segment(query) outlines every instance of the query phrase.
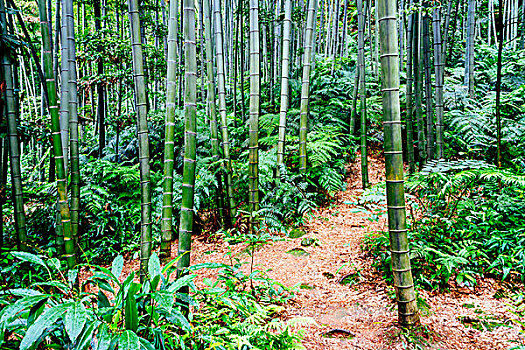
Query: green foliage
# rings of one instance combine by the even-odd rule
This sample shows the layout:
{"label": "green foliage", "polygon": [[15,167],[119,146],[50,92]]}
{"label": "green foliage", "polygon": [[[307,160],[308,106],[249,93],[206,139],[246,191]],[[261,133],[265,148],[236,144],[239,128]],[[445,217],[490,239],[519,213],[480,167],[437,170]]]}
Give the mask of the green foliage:
{"label": "green foliage", "polygon": [[[458,161],[442,162],[434,161],[427,164],[423,171],[410,177],[406,184],[407,189],[418,201],[411,200],[410,207],[413,218],[409,233],[413,271],[418,283],[425,288],[444,288],[452,284],[474,286],[477,282],[477,278],[488,274],[505,279],[523,278],[525,271],[525,201],[524,197],[525,189],[524,177],[506,170],[499,170],[481,161]],[[378,259],[376,266],[390,276],[390,254],[388,250],[388,234],[369,235],[363,245]]]}
{"label": "green foliage", "polygon": [[[242,272],[241,265],[205,264],[193,266],[191,271],[207,268],[218,269],[217,280],[204,279],[205,288],[198,289],[193,282],[195,274],[187,274],[177,279],[170,278],[175,271],[176,261],[172,261],[162,269],[157,255],[153,255],[148,266],[148,279],[143,283],[135,282],[135,272],[122,276],[124,260],[120,255],[113,262],[110,268],[88,265],[88,279],[80,281],[80,290],[77,286],[77,269],[65,273],[57,259],[46,259],[29,253],[13,252],[13,256],[22,261],[39,266],[48,272],[43,282],[32,283],[28,288],[4,289],[0,296],[0,343],[22,349],[33,349],[45,341],[47,347],[86,349],[94,344],[97,349],[194,349],[213,345],[217,349],[236,349],[243,344],[251,348],[274,349],[304,349],[300,343],[300,335],[289,332],[289,324],[312,321],[307,319],[282,322],[273,316],[282,309],[276,304],[290,299],[288,291],[258,271],[254,271],[248,276]],[[195,313],[188,313],[183,310],[181,302],[188,303],[195,309]],[[182,292],[187,288],[191,289],[192,295]]]}

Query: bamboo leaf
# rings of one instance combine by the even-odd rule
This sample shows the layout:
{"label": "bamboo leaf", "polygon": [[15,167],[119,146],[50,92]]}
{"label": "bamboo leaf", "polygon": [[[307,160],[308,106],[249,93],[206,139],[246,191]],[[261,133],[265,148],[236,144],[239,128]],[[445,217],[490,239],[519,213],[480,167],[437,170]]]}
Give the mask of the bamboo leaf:
{"label": "bamboo leaf", "polygon": [[118,279],[120,276],[122,272],[124,263],[124,259],[123,256],[119,255],[113,260],[111,270],[112,274]]}

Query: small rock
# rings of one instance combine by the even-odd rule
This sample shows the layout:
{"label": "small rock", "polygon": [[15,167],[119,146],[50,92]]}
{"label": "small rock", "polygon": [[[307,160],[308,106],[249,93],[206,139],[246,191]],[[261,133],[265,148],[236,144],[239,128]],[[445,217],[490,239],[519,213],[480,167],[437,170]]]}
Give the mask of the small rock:
{"label": "small rock", "polygon": [[301,248],[295,248],[286,252],[287,254],[291,254],[291,255],[299,257],[304,256],[306,256],[311,255],[303,249]]}
{"label": "small rock", "polygon": [[315,238],[303,238],[301,241],[301,246],[305,247],[314,246],[319,246],[319,240]]}
{"label": "small rock", "polygon": [[299,238],[305,235],[306,233],[306,232],[300,229],[296,228],[289,232],[289,238]]}

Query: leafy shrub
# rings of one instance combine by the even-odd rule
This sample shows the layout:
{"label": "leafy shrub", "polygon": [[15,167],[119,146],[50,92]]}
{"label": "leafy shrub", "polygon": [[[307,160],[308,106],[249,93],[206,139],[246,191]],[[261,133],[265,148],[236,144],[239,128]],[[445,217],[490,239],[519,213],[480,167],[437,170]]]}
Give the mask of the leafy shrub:
{"label": "leafy shrub", "polygon": [[[198,289],[193,282],[197,275],[187,274],[172,281],[170,277],[176,270],[173,261],[162,268],[156,255],[151,257],[144,281],[140,283],[135,281],[136,273],[132,272],[124,278],[122,274],[124,262],[122,256],[117,257],[109,268],[90,265],[87,279],[77,288],[77,270],[63,271],[58,258],[46,259],[29,253],[13,252],[16,258],[39,267],[45,276],[43,282],[32,283],[30,287],[6,289],[0,294],[0,343],[9,348],[32,349],[45,342],[48,347],[86,349],[90,346],[97,349],[192,349],[213,346],[217,349],[237,349],[242,346],[270,349],[302,349],[299,334],[290,333],[288,326],[294,322],[312,322],[306,319],[284,322],[272,317],[280,308],[275,302],[287,300],[290,292],[255,270],[248,277],[241,272],[240,265],[207,264],[192,266],[191,271],[207,268],[219,268],[217,280],[205,279],[206,288]],[[185,305],[190,305],[195,312],[188,312]]]}

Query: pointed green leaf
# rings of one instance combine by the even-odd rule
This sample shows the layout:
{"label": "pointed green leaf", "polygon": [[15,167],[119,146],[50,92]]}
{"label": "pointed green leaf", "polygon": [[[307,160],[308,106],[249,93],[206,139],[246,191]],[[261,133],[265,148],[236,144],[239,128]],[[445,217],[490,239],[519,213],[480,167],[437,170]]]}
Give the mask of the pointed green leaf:
{"label": "pointed green leaf", "polygon": [[138,327],[138,312],[136,303],[135,294],[140,288],[140,284],[134,283],[129,287],[128,293],[126,297],[125,308],[125,328],[128,330],[137,331]]}
{"label": "pointed green leaf", "polygon": [[122,272],[124,263],[124,259],[123,256],[119,255],[113,260],[111,270],[112,274],[118,279],[120,276]]}
{"label": "pointed green leaf", "polygon": [[82,331],[86,322],[87,314],[86,310],[83,304],[79,301],[74,304],[67,312],[65,316],[65,328],[68,336],[74,344],[79,335]]}
{"label": "pointed green leaf", "polygon": [[140,346],[141,350],[155,350],[154,346],[147,340],[143,338],[139,337]]}
{"label": "pointed green leaf", "polygon": [[150,258],[148,264],[148,271],[150,278],[151,279],[152,279],[157,276],[160,275],[161,271],[160,265],[160,261],[156,253],[153,253]]}
{"label": "pointed green leaf", "polygon": [[130,330],[126,330],[119,338],[118,347],[119,350],[140,350],[140,343],[139,338],[134,332]]}
{"label": "pointed green leaf", "polygon": [[88,328],[84,331],[77,344],[73,349],[74,350],[83,350],[90,349],[90,347],[89,347],[94,336],[94,332],[100,323],[100,321],[96,320],[92,322],[91,322]]}
{"label": "pointed green leaf", "polygon": [[47,267],[43,260],[39,257],[37,255],[25,252],[11,252],[12,255],[17,258],[23,261],[26,261],[35,264],[39,265],[47,269]]}
{"label": "pointed green leaf", "polygon": [[195,277],[195,275],[186,275],[179,278],[172,283],[171,283],[167,289],[170,292],[175,292],[185,286],[192,286],[193,284],[193,280]]}
{"label": "pointed green leaf", "polygon": [[105,323],[101,324],[99,328],[96,336],[98,344],[96,350],[105,350],[109,349],[112,339],[112,338],[109,332],[108,327]]}
{"label": "pointed green leaf", "polygon": [[20,350],[25,350],[30,348],[36,345],[42,334],[46,329],[55,324],[58,319],[68,310],[71,305],[70,303],[64,304],[57,305],[49,309],[43,314],[27,329],[26,334],[22,341],[20,345]]}

